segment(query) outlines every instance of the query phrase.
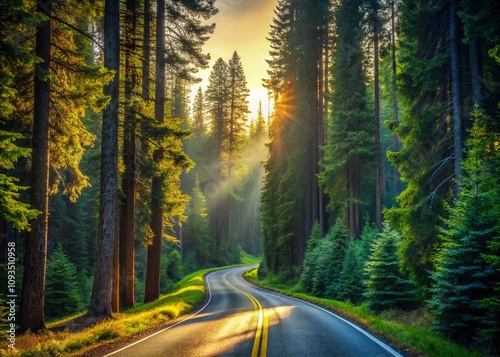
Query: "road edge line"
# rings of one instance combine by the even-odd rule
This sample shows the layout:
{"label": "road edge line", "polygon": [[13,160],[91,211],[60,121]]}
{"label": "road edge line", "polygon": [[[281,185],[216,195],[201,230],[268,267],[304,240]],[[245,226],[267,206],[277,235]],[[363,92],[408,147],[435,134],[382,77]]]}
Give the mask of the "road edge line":
{"label": "road edge line", "polygon": [[189,315],[185,318],[163,329],[145,337],[126,346],[110,353],[101,357],[106,357],[111,356],[125,350],[146,340],[150,338],[168,330],[194,317],[204,310],[208,306],[211,301],[212,297],[210,286],[208,278],[214,272],[210,272],[212,273],[207,274],[205,279],[208,290],[209,298],[205,305],[198,310],[194,313]]}
{"label": "road edge line", "polygon": [[243,278],[242,276],[244,272],[242,272],[239,276],[240,279],[249,284],[260,290],[268,292],[274,294],[292,299],[306,304],[316,308],[331,315],[344,322],[355,329],[363,334],[395,357],[404,357],[404,356],[369,332],[360,327],[344,318],[329,310],[317,305],[307,301],[303,300],[284,294],[274,291],[263,288]]}

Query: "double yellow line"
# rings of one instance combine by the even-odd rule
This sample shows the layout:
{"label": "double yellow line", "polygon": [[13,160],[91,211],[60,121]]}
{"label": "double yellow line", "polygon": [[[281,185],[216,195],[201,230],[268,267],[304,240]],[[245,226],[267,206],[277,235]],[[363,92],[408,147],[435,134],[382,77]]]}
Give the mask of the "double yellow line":
{"label": "double yellow line", "polygon": [[[255,337],[253,345],[251,357],[266,357],[267,353],[268,335],[268,316],[261,304],[256,298],[247,292],[240,289],[235,286],[228,281],[224,275],[224,280],[232,287],[236,290],[244,295],[249,298],[252,303],[254,310],[258,311],[259,318]],[[260,349],[260,355],[258,354]]]}

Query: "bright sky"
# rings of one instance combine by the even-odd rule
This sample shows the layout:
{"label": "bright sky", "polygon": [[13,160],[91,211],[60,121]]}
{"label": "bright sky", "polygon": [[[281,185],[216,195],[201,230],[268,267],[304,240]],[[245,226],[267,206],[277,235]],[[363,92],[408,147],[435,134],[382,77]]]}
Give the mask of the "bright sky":
{"label": "bright sky", "polygon": [[267,78],[267,71],[268,67],[265,59],[269,57],[269,43],[266,39],[270,30],[270,26],[274,14],[273,10],[277,4],[277,0],[217,0],[215,5],[220,12],[209,21],[217,23],[214,33],[204,46],[204,52],[211,55],[210,67],[206,70],[198,72],[198,76],[204,80],[192,87],[192,99],[196,93],[199,86],[204,92],[208,84],[208,77],[215,62],[219,57],[228,62],[235,50],[240,55],[250,92],[249,101],[249,108],[251,112],[249,119],[257,118],[259,101],[262,101],[263,114],[267,119],[268,105],[268,98],[267,91],[262,85],[262,79]]}

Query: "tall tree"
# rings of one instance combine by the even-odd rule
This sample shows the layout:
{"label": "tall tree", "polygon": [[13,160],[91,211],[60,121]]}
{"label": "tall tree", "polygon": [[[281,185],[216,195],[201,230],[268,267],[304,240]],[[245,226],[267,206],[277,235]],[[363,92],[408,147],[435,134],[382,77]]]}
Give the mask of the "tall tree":
{"label": "tall tree", "polygon": [[216,141],[216,152],[218,159],[216,177],[217,193],[215,225],[216,229],[216,247],[222,246],[223,241],[222,237],[223,215],[222,200],[223,166],[222,157],[224,150],[224,125],[227,118],[227,111],[228,91],[227,80],[228,64],[220,57],[213,66],[209,79],[209,85],[205,93],[206,98],[212,121],[212,133]]}
{"label": "tall tree", "polygon": [[136,140],[137,122],[134,105],[138,94],[138,77],[135,57],[137,49],[136,43],[137,33],[137,16],[138,4],[136,0],[128,0],[126,4],[125,29],[125,91],[124,95],[125,99],[123,139],[123,159],[125,170],[122,176],[122,188],[124,195],[121,200],[119,254],[119,298],[121,307],[132,307],[134,303],[134,293],[135,231],[136,159]]}
{"label": "tall tree", "polygon": [[380,80],[379,76],[380,50],[380,39],[382,26],[381,7],[379,0],[369,0],[366,5],[367,14],[368,18],[367,21],[370,28],[373,44],[373,73],[374,95],[374,108],[375,156],[375,163],[376,167],[375,172],[375,222],[378,229],[382,230],[382,195],[383,173],[381,151],[380,115]]}
{"label": "tall tree", "polygon": [[365,75],[363,69],[363,53],[361,45],[363,37],[362,29],[360,25],[363,15],[360,10],[361,2],[353,1],[341,1],[335,12],[336,33],[334,59],[332,70],[332,85],[334,90],[332,96],[332,109],[329,124],[329,134],[325,149],[325,157],[323,161],[324,171],[320,176],[325,190],[329,195],[336,216],[345,216],[350,236],[359,236],[361,232],[361,212],[362,202],[367,199],[362,193],[362,184],[367,169],[372,160],[373,144],[373,124],[372,117],[368,112]]}
{"label": "tall tree", "polygon": [[367,285],[366,296],[369,307],[375,311],[379,311],[397,308],[410,309],[416,307],[418,300],[417,291],[413,282],[401,273],[398,255],[398,245],[401,239],[401,235],[385,223],[383,229],[378,238],[373,243],[371,247],[371,255],[366,265],[367,276],[366,287]]}
{"label": "tall tree", "polygon": [[449,52],[450,48],[449,7],[445,4],[433,5],[425,0],[413,0],[401,3],[400,66],[400,91],[409,107],[409,114],[402,118],[395,129],[404,147],[398,152],[389,154],[389,158],[399,169],[403,181],[407,182],[407,187],[398,198],[399,207],[389,210],[386,216],[390,219],[392,225],[402,233],[403,239],[401,248],[404,267],[412,272],[418,283],[427,285],[430,283],[428,274],[432,269],[431,257],[437,241],[437,227],[439,223],[436,217],[445,216],[443,201],[450,198],[449,193],[455,184],[451,181],[454,176],[452,114],[449,107],[450,99],[450,69]]}
{"label": "tall tree", "polygon": [[50,18],[52,11],[52,0],[37,2],[37,12],[47,16],[46,20],[37,25],[35,55],[43,61],[37,65],[35,69],[34,100],[33,140],[31,194],[31,206],[41,212],[41,213],[32,224],[32,230],[26,240],[25,264],[19,323],[21,329],[36,332],[44,328],[44,302],[48,231],[49,171],[49,142],[50,92],[51,88],[50,84],[51,42],[51,23]]}
{"label": "tall tree", "polygon": [[[152,214],[151,227],[153,234],[153,241],[148,247],[148,258],[146,278],[145,296],[144,301],[146,302],[153,301],[159,298],[160,292],[160,272],[161,246],[163,227],[162,190],[163,182],[163,178],[160,174],[156,174],[153,178],[151,193],[151,210]],[[157,3],[156,26],[156,72],[155,89],[155,119],[160,126],[165,120],[165,40],[166,33],[165,26],[165,0],[159,0]],[[154,150],[154,163],[159,164],[164,157],[163,149],[159,148]]]}
{"label": "tall tree", "polygon": [[98,247],[93,288],[90,305],[86,314],[97,317],[111,317],[112,268],[115,238],[117,233],[118,185],[118,117],[119,87],[120,39],[119,14],[120,1],[116,0],[105,0],[104,33],[104,67],[114,71],[114,78],[105,88],[104,93],[110,96],[110,102],[103,112],[102,127],[100,197]]}
{"label": "tall tree", "polygon": [[498,237],[498,198],[500,194],[497,172],[498,151],[490,144],[498,140],[498,133],[492,133],[487,128],[487,118],[477,109],[473,114],[475,118],[470,137],[467,141],[467,156],[462,164],[464,171],[460,185],[461,189],[453,205],[448,207],[450,215],[445,221],[445,226],[440,237],[440,248],[435,260],[436,269],[432,276],[433,282],[433,298],[430,304],[435,313],[435,328],[460,343],[499,346],[495,341],[498,335],[499,314],[492,313],[481,301],[494,299],[499,295],[493,288],[500,280],[500,273],[496,271],[488,258],[494,256],[489,244]]}
{"label": "tall tree", "polygon": [[227,161],[228,183],[228,187],[229,193],[227,207],[227,218],[228,222],[227,235],[228,244],[231,245],[232,236],[233,212],[234,181],[233,170],[238,149],[245,135],[245,126],[247,119],[247,114],[249,113],[247,96],[248,98],[249,92],[245,76],[239,55],[235,51],[228,63],[228,78],[227,82],[228,88],[229,113],[228,122],[228,157]]}
{"label": "tall tree", "polygon": [[317,179],[323,139],[325,64],[328,44],[329,2],[320,0],[314,1],[292,0],[278,2],[269,38],[271,42],[269,79],[265,80],[266,87],[273,92],[276,100],[276,112],[271,133],[271,140],[268,160],[266,164],[266,181],[263,191],[263,221],[264,245],[276,245],[276,240],[281,242],[276,250],[277,256],[271,257],[273,251],[264,249],[270,270],[288,268],[289,273],[293,275],[294,267],[302,264],[306,248],[306,241],[310,235],[315,220],[324,221],[320,207],[324,207]]}

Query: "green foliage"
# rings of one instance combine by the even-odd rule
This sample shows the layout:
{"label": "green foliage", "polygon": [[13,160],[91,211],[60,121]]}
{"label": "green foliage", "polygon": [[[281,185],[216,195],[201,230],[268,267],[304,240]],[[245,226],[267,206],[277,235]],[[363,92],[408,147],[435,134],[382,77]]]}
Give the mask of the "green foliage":
{"label": "green foliage", "polygon": [[347,301],[356,304],[361,303],[364,299],[364,293],[366,289],[365,282],[368,278],[365,266],[370,254],[370,247],[372,243],[377,237],[378,231],[375,227],[366,225],[363,230],[359,239],[353,239],[349,241],[346,249],[338,284],[338,300]]}
{"label": "green foliage", "polygon": [[[477,109],[472,115],[475,119],[467,143],[468,147],[467,156],[462,165],[465,173],[461,181],[461,190],[452,206],[448,207],[449,217],[444,220],[446,227],[442,228],[440,250],[435,259],[436,270],[433,275],[434,284],[431,305],[436,315],[435,328],[460,343],[469,344],[474,343],[483,345],[498,341],[500,318],[495,303],[499,298],[493,287],[500,281],[500,275],[493,264],[498,263],[498,252],[490,251],[491,247],[495,248],[495,241],[499,235],[498,217],[500,194],[497,164],[500,156],[497,149],[491,144],[497,141],[497,135],[488,131],[486,120]],[[499,344],[493,343],[497,349]]]}
{"label": "green foliage", "polygon": [[369,308],[376,311],[380,311],[397,308],[408,309],[416,307],[418,300],[417,291],[412,281],[403,275],[400,270],[400,263],[398,257],[398,246],[401,240],[400,234],[390,227],[388,223],[384,223],[383,230],[378,239],[374,241],[371,247],[371,254],[369,260],[366,264],[367,279],[366,284],[366,297]]}
{"label": "green foliage", "polygon": [[20,95],[19,85],[16,78],[19,73],[29,70],[38,61],[31,51],[28,42],[24,41],[35,24],[41,20],[41,16],[34,14],[30,9],[31,4],[21,1],[16,2],[8,1],[2,1],[0,5],[2,16],[2,26],[0,30],[0,61],[2,65],[0,72],[0,217],[13,225],[16,230],[30,230],[29,221],[37,216],[39,212],[30,208],[20,197],[22,191],[28,188],[19,183],[19,179],[12,171],[19,160],[30,156],[30,150],[22,147],[19,143],[24,136],[20,134],[20,130],[7,119],[12,119],[17,107],[17,101]]}
{"label": "green foliage", "polygon": [[50,318],[66,316],[76,312],[81,308],[80,292],[77,285],[77,275],[75,266],[70,262],[68,258],[64,253],[61,246],[59,244],[52,254],[47,266],[46,288],[45,297],[45,310],[46,316]]}
{"label": "green foliage", "polygon": [[164,293],[170,291],[174,284],[180,280],[183,276],[183,266],[182,266],[180,253],[175,249],[169,253],[161,255],[160,268],[160,290]]}
{"label": "green foliage", "polygon": [[375,147],[373,136],[374,131],[372,118],[368,106],[366,83],[366,76],[363,70],[363,52],[362,48],[363,32],[360,24],[363,17],[360,7],[362,1],[342,1],[334,12],[336,27],[334,61],[331,71],[333,80],[332,85],[334,89],[331,100],[332,109],[327,125],[328,133],[322,165],[325,169],[320,175],[320,180],[325,192],[330,196],[330,208],[333,212],[335,217],[347,216],[345,220],[349,226],[350,235],[359,235],[361,230],[361,204],[368,201],[368,197],[362,193],[362,178],[368,177],[370,165],[373,161],[372,153]]}
{"label": "green foliage", "polygon": [[208,215],[206,198],[201,189],[199,180],[197,178],[191,194],[191,199],[187,209],[187,219],[183,226],[183,254],[191,255],[193,260],[193,264],[183,264],[192,271],[205,266],[209,263],[210,256],[214,248],[214,243],[210,236]]}
{"label": "green foliage", "polygon": [[27,189],[29,187],[20,186],[18,179],[7,174],[8,170],[13,169],[16,162],[22,157],[28,157],[30,153],[29,149],[20,148],[15,144],[15,140],[22,138],[22,135],[2,130],[0,130],[0,217],[13,225],[16,230],[30,230],[29,220],[33,219],[41,212],[31,209],[29,205],[21,201],[20,196],[20,191]]}
{"label": "green foliage", "polygon": [[[312,292],[314,283],[313,276],[317,266],[318,252],[317,246],[322,238],[322,233],[321,228],[318,222],[315,222],[309,239],[307,245],[300,281],[301,286],[308,292]],[[261,277],[259,274],[259,278]]]}

